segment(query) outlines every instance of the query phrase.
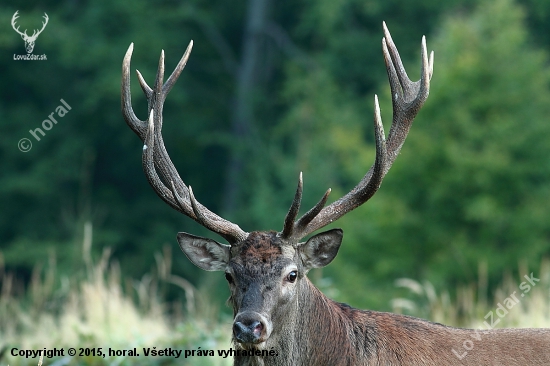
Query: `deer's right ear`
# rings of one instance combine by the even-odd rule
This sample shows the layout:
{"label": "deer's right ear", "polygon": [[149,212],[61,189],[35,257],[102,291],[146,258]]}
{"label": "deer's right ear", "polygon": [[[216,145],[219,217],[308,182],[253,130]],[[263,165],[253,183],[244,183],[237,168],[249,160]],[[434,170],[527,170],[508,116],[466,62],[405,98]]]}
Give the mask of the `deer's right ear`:
{"label": "deer's right ear", "polygon": [[230,256],[230,246],[219,243],[211,239],[192,235],[181,231],[177,236],[179,246],[193,264],[206,271],[224,271],[229,260]]}

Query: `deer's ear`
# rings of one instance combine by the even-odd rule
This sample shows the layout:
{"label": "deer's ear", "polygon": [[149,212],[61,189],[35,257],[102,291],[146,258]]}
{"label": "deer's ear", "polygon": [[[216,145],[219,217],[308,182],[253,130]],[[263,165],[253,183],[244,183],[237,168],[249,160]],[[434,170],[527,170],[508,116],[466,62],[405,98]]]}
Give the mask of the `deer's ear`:
{"label": "deer's ear", "polygon": [[230,257],[230,246],[219,243],[211,239],[201,237],[182,232],[177,235],[179,246],[193,264],[206,271],[221,271],[225,269]]}
{"label": "deer's ear", "polygon": [[307,269],[324,267],[330,263],[336,256],[341,245],[343,237],[343,231],[340,229],[335,229],[320,233],[312,237],[305,243],[299,247],[300,255],[304,265]]}

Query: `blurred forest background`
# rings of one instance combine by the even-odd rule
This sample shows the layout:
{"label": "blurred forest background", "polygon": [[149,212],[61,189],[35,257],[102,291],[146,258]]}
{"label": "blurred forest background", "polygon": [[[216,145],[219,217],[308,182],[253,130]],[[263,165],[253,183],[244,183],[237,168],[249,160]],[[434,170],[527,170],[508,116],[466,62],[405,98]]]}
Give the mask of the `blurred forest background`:
{"label": "blurred forest background", "polygon": [[[222,274],[199,271],[176,247],[176,232],[183,231],[222,240],[164,204],[148,185],[141,168],[141,142],[127,126],[120,113],[121,60],[132,41],[135,45],[132,61],[133,108],[145,120],[146,104],[133,70],[138,69],[152,85],[161,49],[165,49],[167,74],[171,72],[191,39],[195,42],[190,60],[165,103],[163,133],[167,149],[186,184],[192,185],[197,199],[210,209],[247,230],[281,230],[301,170],[304,175],[304,207],[310,208],[330,186],[332,201],[349,191],[371,167],[375,153],[372,122],[374,93],[379,95],[386,132],[391,122],[391,101],[381,48],[382,20],[387,24],[412,80],[419,79],[421,37],[426,34],[428,49],[436,52],[430,97],[416,119],[404,147],[377,194],[368,203],[336,222],[346,232],[342,248],[334,263],[310,276],[328,296],[361,308],[392,310],[392,300],[407,293],[393,283],[404,276],[432,285],[436,292],[450,291],[451,302],[455,289],[477,283],[475,297],[492,299],[505,274],[516,277],[535,271],[550,251],[550,2],[543,0],[415,0],[370,0],[124,1],[120,0],[19,2],[7,0],[0,5],[0,208],[0,278],[5,314],[14,311],[13,299],[38,312],[55,309],[55,303],[69,299],[73,279],[84,278],[118,282],[125,295],[141,304],[159,296],[165,306],[160,312],[184,316],[198,306],[227,325],[221,332],[229,334],[228,308],[222,305],[229,293]],[[36,41],[34,55],[47,54],[47,61],[15,61],[13,54],[26,54],[23,41],[9,23],[18,9],[20,30],[40,28],[44,11],[50,16],[48,25]],[[38,141],[30,134],[59,106],[63,98],[72,109]],[[18,150],[18,140],[28,137],[33,145],[29,153]],[[39,288],[53,296],[36,295]]]}

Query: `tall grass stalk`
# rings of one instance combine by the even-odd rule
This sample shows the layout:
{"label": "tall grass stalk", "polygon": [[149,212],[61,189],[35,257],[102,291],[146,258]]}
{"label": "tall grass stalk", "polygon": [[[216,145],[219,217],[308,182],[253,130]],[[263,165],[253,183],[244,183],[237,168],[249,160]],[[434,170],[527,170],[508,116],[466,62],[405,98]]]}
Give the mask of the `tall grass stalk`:
{"label": "tall grass stalk", "polygon": [[[396,286],[407,288],[410,292],[410,297],[392,300],[393,311],[417,316],[448,325],[479,329],[487,329],[487,323],[495,328],[550,328],[550,260],[543,260],[537,272],[529,270],[526,265],[519,263],[518,277],[514,277],[508,273],[504,274],[502,282],[496,289],[488,301],[487,292],[487,275],[486,264],[480,263],[477,283],[458,287],[455,291],[454,300],[451,300],[451,293],[447,290],[437,294],[432,284],[426,281],[422,283],[411,279],[400,279],[396,281]],[[530,278],[531,272],[538,281],[533,281],[536,285],[531,285],[525,276]],[[492,311],[494,319],[491,324],[488,314]],[[497,313],[500,303],[507,311],[501,310]],[[530,285],[527,292],[525,286]],[[523,282],[525,285],[520,287]]]}
{"label": "tall grass stalk", "polygon": [[[25,291],[22,283],[4,269],[2,257],[0,252],[0,354],[4,349],[4,356],[0,360],[0,364],[21,365],[36,365],[39,360],[10,356],[11,348],[25,349],[80,348],[102,347],[104,353],[109,349],[129,349],[147,347],[186,349],[227,349],[231,346],[229,338],[229,324],[220,325],[216,320],[204,316],[204,312],[197,312],[196,302],[203,298],[188,281],[171,273],[171,256],[168,248],[155,256],[156,269],[138,281],[127,280],[125,286],[118,263],[110,259],[110,249],[105,249],[100,259],[95,264],[91,257],[92,237],[92,227],[88,222],[85,226],[82,244],[83,270],[70,278],[64,277],[59,279],[55,263],[55,256],[51,256],[45,269],[37,263],[30,282]],[[181,359],[142,357],[138,358],[112,357],[67,357],[59,360],[44,359],[44,364],[69,365],[135,365],[179,364],[196,365],[215,365],[230,364],[230,360],[212,357]],[[159,293],[161,282],[177,285],[185,291],[187,302],[182,316],[168,315],[169,305],[161,300]]]}

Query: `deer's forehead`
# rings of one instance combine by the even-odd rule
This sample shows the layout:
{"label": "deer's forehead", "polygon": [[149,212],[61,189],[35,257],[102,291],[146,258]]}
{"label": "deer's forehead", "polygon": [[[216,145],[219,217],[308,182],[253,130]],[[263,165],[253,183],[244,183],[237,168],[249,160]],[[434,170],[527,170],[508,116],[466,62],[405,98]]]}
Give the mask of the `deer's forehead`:
{"label": "deer's forehead", "polygon": [[295,250],[292,246],[284,245],[275,232],[252,232],[244,242],[233,250],[232,257],[233,262],[245,267],[267,267],[271,268],[288,266],[293,261],[295,254]]}

